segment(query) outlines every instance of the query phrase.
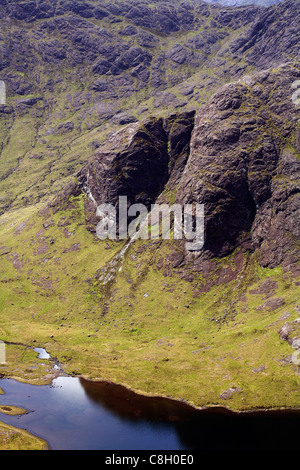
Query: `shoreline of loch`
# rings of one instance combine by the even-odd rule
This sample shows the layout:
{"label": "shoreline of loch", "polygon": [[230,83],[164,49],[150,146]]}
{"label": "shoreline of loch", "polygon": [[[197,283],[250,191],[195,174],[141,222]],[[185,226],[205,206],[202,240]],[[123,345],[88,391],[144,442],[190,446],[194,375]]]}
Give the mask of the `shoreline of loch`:
{"label": "shoreline of loch", "polygon": [[[105,396],[106,404],[111,409],[110,401],[114,401],[119,403],[123,400],[132,402],[134,401],[147,408],[147,401],[152,400],[165,405],[170,404],[173,408],[177,407],[181,409],[183,413],[196,414],[217,414],[226,416],[251,415],[273,414],[300,413],[300,408],[292,407],[283,407],[277,408],[269,407],[261,407],[246,409],[235,409],[217,404],[213,404],[205,406],[198,406],[182,398],[176,398],[171,396],[146,392],[136,388],[132,388],[130,385],[109,380],[104,378],[92,379],[85,375],[73,375],[65,372],[62,365],[57,359],[50,356],[44,348],[35,346],[30,346],[18,343],[3,341],[6,344],[18,345],[33,350],[39,354],[38,358],[43,358],[53,363],[53,374],[50,378],[46,376],[39,378],[43,385],[51,385],[56,378],[61,376],[79,379],[84,388],[93,389],[101,389],[101,393]],[[12,375],[12,376],[0,374],[0,378],[10,379],[29,384],[29,385],[40,385],[23,377]],[[140,410],[138,414],[142,414]]]}
{"label": "shoreline of loch", "polygon": [[[164,429],[169,431],[163,431],[163,441],[158,440],[160,450],[168,448],[161,442],[176,442],[174,450],[224,449],[244,448],[259,449],[266,445],[272,448],[295,446],[295,434],[293,430],[298,426],[300,413],[298,408],[254,408],[246,410],[236,410],[216,404],[198,407],[183,399],[143,392],[112,380],[92,379],[87,376],[66,374],[62,368],[55,371],[55,377],[42,386],[20,377],[3,377],[0,383],[6,396],[1,403],[0,407],[21,401],[25,409],[37,411],[38,420],[24,417],[25,421],[18,425],[14,420],[3,418],[4,422],[13,426],[12,433],[25,429],[34,436],[43,438],[47,443],[49,449],[67,448],[90,448],[106,449],[105,444],[89,437],[81,439],[83,435],[90,436],[91,431],[96,436],[101,435],[100,424],[104,415],[108,421],[108,426],[118,424],[111,437],[105,438],[109,449],[115,441],[115,435],[122,442],[125,435],[129,445],[126,450],[134,449],[136,439],[141,439],[139,449],[151,449]],[[54,409],[60,427],[68,426],[69,418],[74,421],[81,406],[87,415],[91,414],[89,419],[79,420],[69,436],[65,434],[60,442],[55,441],[56,430],[44,427],[43,420],[53,416]],[[151,436],[150,440],[136,435],[136,431],[140,426]],[[52,403],[49,409],[47,400],[51,396],[58,396]],[[5,433],[0,424],[0,435],[4,441]],[[283,437],[280,429],[289,429],[288,433]],[[75,445],[72,439],[73,433],[76,433]],[[27,406],[31,399],[34,406]],[[26,444],[22,444],[20,448],[25,448]]]}

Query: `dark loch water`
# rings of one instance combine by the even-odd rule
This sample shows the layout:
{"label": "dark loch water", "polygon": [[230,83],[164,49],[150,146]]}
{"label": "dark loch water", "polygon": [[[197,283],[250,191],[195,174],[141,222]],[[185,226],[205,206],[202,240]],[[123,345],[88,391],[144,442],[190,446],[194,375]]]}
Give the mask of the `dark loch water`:
{"label": "dark loch water", "polygon": [[174,450],[271,449],[299,449],[299,435],[300,413],[292,412],[261,413],[238,415],[220,409],[208,412],[197,412],[183,403],[161,398],[151,398],[137,395],[121,386],[105,383],[94,383],[77,378],[67,377],[59,377],[49,386],[36,386],[20,383],[11,379],[0,379],[0,386],[6,393],[0,396],[0,404],[18,406],[29,410],[28,414],[20,416],[10,416],[0,413],[0,421],[25,429],[46,440],[52,450]]}

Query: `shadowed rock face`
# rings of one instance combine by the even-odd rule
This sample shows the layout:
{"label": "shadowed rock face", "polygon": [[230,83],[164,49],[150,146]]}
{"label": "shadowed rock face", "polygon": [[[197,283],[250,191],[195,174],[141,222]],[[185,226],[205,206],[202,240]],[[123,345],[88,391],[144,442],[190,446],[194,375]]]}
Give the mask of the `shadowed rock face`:
{"label": "shadowed rock face", "polygon": [[172,116],[168,119],[158,119],[154,118],[143,123],[133,123],[113,135],[96,152],[94,157],[78,174],[79,187],[89,195],[86,205],[87,225],[94,230],[93,223],[95,223],[95,207],[106,202],[118,206],[118,196],[127,196],[129,204],[142,203],[149,209],[163,191],[167,183],[174,180],[173,185],[179,180],[189,154],[189,147],[194,121],[195,112],[191,112],[176,116]]}
{"label": "shadowed rock face", "polygon": [[[133,123],[145,116],[165,117],[170,113],[196,110],[223,84],[253,70],[261,70],[294,60],[299,54],[299,33],[298,20],[300,4],[297,0],[286,0],[268,8],[252,5],[230,8],[196,0],[164,2],[145,0],[114,1],[98,0],[73,1],[69,0],[17,0],[0,2],[0,79],[5,81],[7,89],[7,106],[0,105],[0,213],[47,201],[65,186],[91,156],[111,126],[116,130],[117,126]],[[30,141],[22,136],[24,119],[32,135]],[[32,159],[35,154],[42,156],[34,166]],[[19,141],[25,144],[14,149],[14,141]]]}
{"label": "shadowed rock face", "polygon": [[194,118],[194,113],[186,113],[166,119],[155,119],[142,123],[131,124],[112,136],[104,145],[97,150],[94,157],[78,174],[79,188],[87,193],[89,198],[86,204],[87,226],[94,231],[97,219],[95,218],[96,206],[101,203],[117,203],[119,195],[127,195],[130,204],[140,202],[150,207],[151,203],[166,201],[168,192],[174,188],[177,203],[184,204],[199,203],[205,205],[205,247],[199,258],[226,256],[238,248],[253,251],[259,248],[262,266],[274,267],[281,263],[287,266],[292,265],[297,261],[296,243],[299,239],[300,195],[299,180],[300,176],[298,110],[291,98],[292,85],[300,76],[300,68],[292,65],[285,65],[280,68],[245,77],[220,89]]}
{"label": "shadowed rock face", "polygon": [[177,198],[183,202],[204,202],[206,209],[206,248],[212,253],[218,255],[227,254],[240,244],[249,249],[261,248],[261,265],[272,267],[291,258],[295,253],[293,245],[299,237],[299,183],[300,169],[298,132],[297,128],[299,112],[291,99],[291,86],[299,75],[299,69],[291,66],[284,66],[275,71],[267,71],[251,77],[244,77],[240,81],[226,86],[216,93],[197,117],[191,144],[191,152],[177,192]]}
{"label": "shadowed rock face", "polygon": [[[78,163],[78,155],[61,169],[59,162],[82,132],[110,124],[129,125],[108,137],[103,145],[95,143],[96,155],[79,171],[77,187],[69,186],[59,196],[60,203],[73,193],[87,192],[88,198],[85,208],[87,227],[95,231],[95,207],[102,203],[116,204],[119,195],[128,196],[128,204],[143,203],[149,208],[152,203],[171,200],[180,203],[198,202],[205,204],[206,242],[202,256],[225,256],[239,246],[246,250],[261,249],[261,263],[265,266],[273,266],[280,262],[293,263],[294,257],[293,241],[298,237],[298,176],[299,132],[296,128],[296,108],[291,99],[291,85],[299,76],[298,69],[290,65],[256,75],[221,87],[222,82],[239,78],[248,68],[260,70],[296,61],[299,54],[298,0],[287,0],[267,9],[256,6],[227,8],[196,1],[180,2],[122,2],[25,0],[1,3],[0,69],[10,95],[17,96],[12,105],[0,108],[0,118],[13,120],[31,113],[30,129],[38,119],[37,131],[30,141],[39,145],[38,155],[46,161],[39,176],[42,180],[51,174],[54,167],[58,178],[76,174],[82,163]],[[6,184],[1,211],[7,210],[13,202],[9,177],[19,178],[22,164],[34,158],[29,149],[28,158],[22,154],[6,167],[3,178]],[[158,117],[161,107],[184,111],[166,118],[154,117],[137,122],[142,114],[143,99]],[[82,81],[73,93],[68,93],[68,73]],[[3,131],[3,148],[9,144],[14,127],[10,124]],[[196,113],[190,109],[198,109],[201,87],[208,90],[204,106]],[[127,99],[134,96],[139,98],[130,102],[133,107],[139,102],[139,109],[122,108]],[[44,193],[51,189],[53,181],[51,175]],[[60,93],[64,93],[60,106],[56,107]],[[27,199],[19,194],[20,205]],[[211,92],[219,88],[210,100]],[[26,178],[26,169],[21,176]]]}
{"label": "shadowed rock face", "polygon": [[116,205],[119,195],[126,195],[131,203],[140,202],[148,205],[157,198],[163,188],[168,176],[168,161],[167,138],[162,119],[145,122],[144,127],[139,124],[133,124],[113,135],[106,141],[105,145],[98,149],[92,161],[79,174],[79,181],[82,186],[86,187],[92,199],[100,203],[110,202]]}

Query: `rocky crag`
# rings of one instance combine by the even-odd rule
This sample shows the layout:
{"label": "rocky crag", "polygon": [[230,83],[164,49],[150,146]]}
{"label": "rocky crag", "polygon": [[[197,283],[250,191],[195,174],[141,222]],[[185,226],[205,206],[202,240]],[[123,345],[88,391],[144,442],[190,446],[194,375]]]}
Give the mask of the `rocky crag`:
{"label": "rocky crag", "polygon": [[[1,236],[0,259],[2,264],[0,305],[3,316],[1,339],[10,343],[10,363],[3,372],[8,375],[23,375],[28,380],[37,380],[44,373],[43,365],[32,367],[33,359],[20,352],[20,344],[41,344],[73,374],[115,380],[147,392],[184,398],[200,406],[219,404],[228,399],[232,408],[298,406],[299,369],[293,349],[298,345],[299,289],[299,165],[300,143],[298,86],[300,82],[298,0],[286,0],[268,8],[251,5],[229,8],[203,2],[70,2],[66,1],[1,2],[1,78],[7,86],[7,103],[0,107],[1,144],[0,167]],[[99,240],[96,234],[98,204],[117,204],[119,196],[127,196],[128,204],[141,203],[150,209],[153,203],[205,205],[205,245],[197,252],[188,251],[183,240]]]}
{"label": "rocky crag", "polygon": [[[282,264],[286,268],[299,272],[299,177],[300,165],[298,156],[300,151],[299,110],[292,100],[292,85],[299,79],[300,71],[298,65],[284,65],[278,68],[243,77],[238,81],[224,86],[211,98],[198,114],[186,113],[130,124],[111,136],[95,153],[94,157],[77,174],[77,182],[67,188],[69,195],[78,196],[82,191],[86,196],[85,205],[86,227],[95,233],[98,220],[96,213],[98,205],[107,203],[118,206],[119,196],[127,196],[128,205],[143,203],[150,211],[151,203],[188,204],[197,203],[205,205],[205,242],[202,253],[193,256],[196,269],[203,272],[205,264],[202,260],[229,255],[239,247],[246,251],[259,251],[261,266],[272,268]],[[49,205],[55,208],[65,204],[66,197],[64,193]],[[185,252],[185,260],[189,263],[191,256]]]}
{"label": "rocky crag", "polygon": [[2,213],[8,210],[45,201],[62,188],[89,158],[111,130],[148,116],[167,116],[177,110],[192,111],[199,108],[219,86],[256,69],[265,69],[292,60],[298,55],[299,31],[297,18],[299,7],[298,1],[289,0],[269,8],[246,6],[235,8],[223,8],[203,2],[170,3],[126,2],[70,2],[65,0],[57,2],[5,1],[0,6],[1,35],[0,40],[0,77],[6,84],[8,100],[7,105],[1,107],[1,183],[0,204]]}

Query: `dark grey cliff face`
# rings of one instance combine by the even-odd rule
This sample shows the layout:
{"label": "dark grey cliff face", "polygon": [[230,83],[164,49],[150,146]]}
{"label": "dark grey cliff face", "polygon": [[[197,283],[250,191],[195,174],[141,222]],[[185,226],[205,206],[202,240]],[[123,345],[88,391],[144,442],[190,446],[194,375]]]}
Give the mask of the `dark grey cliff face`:
{"label": "dark grey cliff face", "polygon": [[177,186],[189,155],[191,135],[194,125],[194,112],[187,112],[164,119],[160,118],[154,118],[141,123],[130,124],[116,134],[112,134],[105,144],[96,151],[94,156],[83,168],[78,174],[78,187],[85,192],[88,196],[85,206],[87,226],[94,232],[97,221],[95,214],[95,207],[101,204],[109,203],[118,207],[119,196],[127,196],[128,206],[137,203],[145,204],[148,211],[168,185],[169,191]]}
{"label": "dark grey cliff face", "polygon": [[292,86],[299,78],[299,67],[283,66],[275,71],[268,71],[252,76],[248,76],[219,90],[197,116],[191,143],[190,157],[183,173],[177,193],[177,199],[185,203],[195,201],[204,203],[206,208],[206,249],[214,255],[226,255],[239,245],[251,250],[260,249],[262,266],[273,267],[281,263],[289,264],[297,261],[297,240],[299,240],[300,193],[299,180],[300,174],[299,109],[292,100]]}
{"label": "dark grey cliff face", "polygon": [[[87,224],[91,230],[95,225],[95,203],[115,202],[120,194],[129,196],[129,203],[140,202],[149,206],[169,191],[179,202],[203,200],[208,210],[205,252],[208,256],[224,256],[240,244],[251,249],[261,247],[275,225],[273,210],[278,197],[271,199],[282,189],[279,168],[283,168],[284,179],[289,178],[288,189],[296,173],[297,161],[282,153],[282,146],[289,138],[291,147],[296,148],[292,140],[296,110],[290,99],[291,73],[296,81],[296,68],[278,69],[283,63],[296,64],[299,59],[299,1],[287,0],[267,9],[257,6],[227,8],[202,2],[162,2],[36,1],[14,1],[1,2],[0,71],[12,99],[9,106],[0,108],[3,138],[2,152],[9,143],[19,118],[30,116],[30,127],[37,130],[31,137],[30,148],[12,161],[11,166],[0,156],[5,172],[1,177],[5,183],[2,211],[9,210],[14,196],[11,187],[27,177],[26,197],[19,194],[19,204],[25,204],[29,185],[35,198],[42,194],[38,182],[34,188],[31,176],[41,167],[38,179],[44,183],[43,194],[45,199],[58,192],[52,189],[58,179],[64,188],[64,180],[78,174],[77,191],[86,191],[89,197],[86,208]],[[270,69],[277,69],[266,73],[269,79],[255,78],[257,84],[247,84],[241,78],[245,73]],[[95,129],[95,135],[105,125],[120,130],[100,141],[88,139]],[[286,237],[279,243],[275,236],[275,264],[284,258]],[[271,238],[264,246],[262,262],[271,265]],[[61,166],[64,156],[74,150],[77,138],[80,150]],[[60,202],[73,191],[71,186],[59,196]],[[236,81],[223,88],[223,83]],[[37,145],[38,153],[32,150]]]}
{"label": "dark grey cliff face", "polygon": [[157,198],[163,190],[175,168],[179,176],[184,167],[184,163],[188,157],[191,134],[194,124],[194,112],[172,116],[168,119],[154,118],[143,123],[135,123],[112,135],[96,152],[94,157],[78,175],[80,184],[89,187],[94,198],[99,204],[108,201],[116,204],[119,194],[127,195],[130,203],[142,203],[149,207]]}
{"label": "dark grey cliff face", "polygon": [[[70,190],[77,194],[84,191],[88,196],[85,206],[87,229],[94,231],[97,223],[96,206],[103,203],[117,204],[119,195],[127,196],[130,204],[140,202],[148,207],[155,202],[175,202],[182,205],[196,203],[205,205],[205,248],[193,258],[198,267],[204,259],[229,255],[237,248],[247,251],[259,253],[261,266],[274,267],[282,263],[286,267],[296,265],[299,260],[299,252],[297,245],[300,235],[299,229],[300,205],[300,144],[299,109],[292,98],[293,84],[300,79],[299,65],[282,65],[278,70],[270,70],[242,78],[221,88],[197,114],[185,113],[165,119],[154,119],[141,123],[130,124],[109,139],[102,147],[97,150],[94,157],[78,174],[78,183]],[[190,253],[185,254],[187,261],[191,258]]]}

